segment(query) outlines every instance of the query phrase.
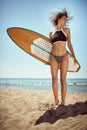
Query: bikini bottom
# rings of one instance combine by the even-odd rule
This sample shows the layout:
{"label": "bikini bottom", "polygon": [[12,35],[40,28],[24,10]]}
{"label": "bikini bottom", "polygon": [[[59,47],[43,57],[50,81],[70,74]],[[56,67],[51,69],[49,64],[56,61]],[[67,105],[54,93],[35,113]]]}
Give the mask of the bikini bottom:
{"label": "bikini bottom", "polygon": [[60,63],[61,63],[63,59],[67,54],[67,51],[64,55],[60,56],[55,56],[55,55],[51,53],[51,55],[53,55],[57,62]]}

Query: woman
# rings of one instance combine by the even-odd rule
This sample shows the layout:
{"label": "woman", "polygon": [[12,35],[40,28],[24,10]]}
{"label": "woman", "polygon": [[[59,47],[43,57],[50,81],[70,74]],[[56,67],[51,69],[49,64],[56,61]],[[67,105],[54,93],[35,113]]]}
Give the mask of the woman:
{"label": "woman", "polygon": [[56,28],[55,30],[49,33],[50,38],[52,42],[52,50],[50,58],[51,76],[52,74],[52,84],[54,96],[55,101],[55,105],[58,105],[59,102],[58,97],[58,68],[60,64],[60,74],[61,90],[61,105],[64,105],[65,104],[66,90],[67,90],[66,85],[66,78],[68,66],[68,57],[66,47],[66,42],[67,42],[69,50],[70,50],[72,54],[75,59],[74,62],[76,62],[76,59],[74,51],[71,43],[70,34],[70,29],[65,27],[66,23],[72,18],[70,17],[69,17],[67,12],[68,11],[64,10],[60,12],[59,12],[54,16],[53,17],[51,20],[51,21]]}

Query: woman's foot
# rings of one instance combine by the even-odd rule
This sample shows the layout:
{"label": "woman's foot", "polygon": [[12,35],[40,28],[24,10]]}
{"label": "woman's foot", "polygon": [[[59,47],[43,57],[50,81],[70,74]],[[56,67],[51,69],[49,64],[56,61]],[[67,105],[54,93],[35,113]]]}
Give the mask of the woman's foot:
{"label": "woman's foot", "polygon": [[55,101],[55,105],[58,105],[59,104],[59,100],[57,101]]}
{"label": "woman's foot", "polygon": [[65,105],[65,101],[63,101],[62,100],[61,105]]}

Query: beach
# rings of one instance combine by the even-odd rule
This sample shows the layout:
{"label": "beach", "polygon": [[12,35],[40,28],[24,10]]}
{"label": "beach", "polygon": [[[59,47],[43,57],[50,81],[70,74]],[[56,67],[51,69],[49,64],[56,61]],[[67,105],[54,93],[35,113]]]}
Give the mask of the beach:
{"label": "beach", "polygon": [[61,94],[59,91],[59,100],[60,102],[57,108],[55,108],[54,101],[53,92],[51,91],[45,91],[29,90],[25,90],[9,88],[0,88],[0,130],[87,130],[87,94],[85,93],[69,93],[67,92],[66,98],[66,102],[64,106],[61,105]]}

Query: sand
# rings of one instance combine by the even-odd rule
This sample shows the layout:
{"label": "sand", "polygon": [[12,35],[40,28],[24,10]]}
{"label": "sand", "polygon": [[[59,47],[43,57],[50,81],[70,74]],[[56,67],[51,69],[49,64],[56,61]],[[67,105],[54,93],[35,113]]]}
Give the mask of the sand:
{"label": "sand", "polygon": [[[5,89],[0,89],[0,130],[87,130],[87,94],[75,93],[67,93],[66,100],[66,104],[63,106],[60,105],[56,108],[55,109],[53,93],[52,91],[37,91],[25,90],[11,89],[3,88]],[[61,103],[61,95],[59,92],[59,99]]]}

